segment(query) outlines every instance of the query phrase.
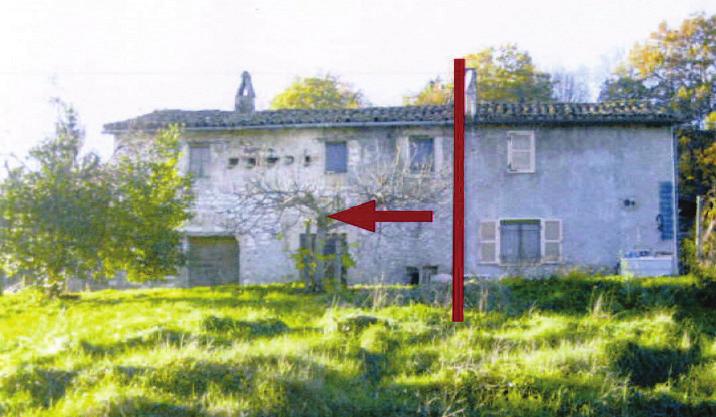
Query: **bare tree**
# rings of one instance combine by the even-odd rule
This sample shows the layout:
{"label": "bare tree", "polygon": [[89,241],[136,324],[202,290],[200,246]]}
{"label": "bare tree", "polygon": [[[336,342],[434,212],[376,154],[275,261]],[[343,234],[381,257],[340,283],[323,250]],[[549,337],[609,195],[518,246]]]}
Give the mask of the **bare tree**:
{"label": "bare tree", "polygon": [[[331,232],[340,225],[331,220],[328,215],[345,208],[346,197],[341,189],[324,189],[318,184],[296,178],[280,178],[268,179],[260,175],[248,180],[242,191],[235,193],[237,204],[227,212],[228,226],[241,235],[254,235],[262,233],[277,234],[303,221],[308,247],[308,251],[299,250],[301,270],[307,289],[315,291],[323,291],[326,269],[325,245]],[[315,227],[315,242],[310,243],[314,225]],[[334,258],[340,258],[342,254],[338,253]]]}
{"label": "bare tree", "polygon": [[[331,234],[344,225],[331,219],[328,215],[366,201],[375,200],[380,209],[403,209],[430,202],[447,201],[446,194],[451,188],[451,177],[448,169],[436,170],[433,164],[423,164],[407,163],[400,158],[401,152],[398,148],[395,153],[384,157],[377,157],[352,169],[342,186],[326,187],[320,182],[311,182],[298,176],[269,178],[258,175],[247,180],[244,188],[234,193],[236,204],[225,213],[226,226],[239,234],[278,233],[302,223],[304,228],[305,244],[294,256],[308,290],[324,291],[327,278],[339,280],[342,285],[346,285],[345,276],[342,272],[343,261],[351,259],[345,246]],[[333,238],[337,253],[328,256],[324,253],[327,242]],[[381,225],[376,232],[380,235],[390,234],[390,228]],[[325,276],[332,261],[334,276]],[[397,225],[393,228],[399,233],[402,225]],[[313,232],[315,226],[315,241]]]}
{"label": "bare tree", "polygon": [[583,70],[577,71],[557,70],[552,74],[553,88],[553,98],[560,102],[586,102],[590,100],[590,94],[588,82],[588,78]]}

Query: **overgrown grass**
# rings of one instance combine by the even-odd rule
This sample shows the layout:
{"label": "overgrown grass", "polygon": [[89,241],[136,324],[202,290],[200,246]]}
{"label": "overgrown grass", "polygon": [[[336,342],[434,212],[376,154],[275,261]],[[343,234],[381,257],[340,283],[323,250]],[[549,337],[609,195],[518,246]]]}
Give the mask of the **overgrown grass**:
{"label": "overgrown grass", "polygon": [[532,281],[513,278],[495,282],[466,284],[466,323],[450,323],[449,287],[357,287],[337,294],[308,295],[297,285],[103,291],[50,301],[33,291],[0,297],[0,416],[432,416],[647,416],[716,415],[716,320],[712,311],[700,306],[695,281],[689,277],[637,279],[572,274],[566,277]]}

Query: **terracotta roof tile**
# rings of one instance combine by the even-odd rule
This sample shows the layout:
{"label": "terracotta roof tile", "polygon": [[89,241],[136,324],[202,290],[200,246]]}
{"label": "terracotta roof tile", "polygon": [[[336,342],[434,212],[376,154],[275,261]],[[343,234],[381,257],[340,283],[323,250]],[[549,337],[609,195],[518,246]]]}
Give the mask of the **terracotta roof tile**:
{"label": "terracotta roof tile", "polygon": [[[246,114],[233,111],[209,110],[192,111],[184,110],[160,110],[131,119],[103,125],[106,132],[117,132],[129,130],[153,130],[175,123],[181,124],[188,130],[219,130],[335,126],[392,125],[430,124],[435,125],[452,125],[452,105],[434,106],[371,107],[358,109],[317,110],[282,110],[262,111]],[[659,108],[646,102],[620,102],[593,103],[512,103],[482,102],[478,104],[476,123],[480,125],[531,124],[657,124],[666,125],[678,123],[681,118],[665,109]]]}

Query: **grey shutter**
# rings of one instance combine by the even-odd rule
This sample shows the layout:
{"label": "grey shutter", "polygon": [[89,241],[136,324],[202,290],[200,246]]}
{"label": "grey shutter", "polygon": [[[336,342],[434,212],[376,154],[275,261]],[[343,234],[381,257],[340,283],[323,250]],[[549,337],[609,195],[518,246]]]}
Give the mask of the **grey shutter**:
{"label": "grey shutter", "polygon": [[540,258],[541,248],[540,223],[524,223],[520,225],[520,229],[521,251],[520,256],[522,260],[532,262],[538,261]]}
{"label": "grey shutter", "polygon": [[516,131],[508,133],[508,171],[513,172],[534,172],[535,156],[535,143],[534,132],[530,131]]}
{"label": "grey shutter", "polygon": [[661,240],[672,240],[674,237],[674,221],[673,214],[674,210],[673,203],[673,186],[672,182],[661,182],[659,185],[659,215],[661,220],[660,224]]}
{"label": "grey shutter", "polygon": [[497,263],[498,259],[497,243],[499,238],[499,234],[497,228],[497,222],[490,220],[480,221],[479,228],[478,256],[480,263]]}
{"label": "grey shutter", "polygon": [[347,146],[346,142],[325,142],[325,155],[326,159],[325,164],[325,171],[335,173],[343,173],[347,172]]}
{"label": "grey shutter", "polygon": [[502,262],[509,263],[515,263],[519,261],[519,224],[513,223],[502,223],[500,226],[500,254]]}
{"label": "grey shutter", "polygon": [[543,220],[543,231],[542,236],[543,240],[542,257],[542,262],[547,263],[557,263],[561,261],[562,257],[562,224],[561,220],[553,219],[546,220]]}
{"label": "grey shutter", "polygon": [[208,176],[208,170],[210,162],[210,150],[209,146],[203,145],[195,145],[189,147],[189,157],[190,161],[189,168],[191,173],[198,177],[204,177]]}

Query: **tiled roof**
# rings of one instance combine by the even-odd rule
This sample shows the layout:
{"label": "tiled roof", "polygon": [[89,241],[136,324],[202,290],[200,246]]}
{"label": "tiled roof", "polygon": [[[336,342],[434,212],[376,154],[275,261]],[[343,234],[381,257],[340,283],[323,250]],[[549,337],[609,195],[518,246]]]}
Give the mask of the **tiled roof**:
{"label": "tiled roof", "polygon": [[[434,106],[372,107],[357,109],[323,110],[287,110],[259,111],[248,114],[232,111],[210,110],[193,111],[183,110],[160,110],[128,120],[106,124],[104,128],[108,133],[130,130],[153,130],[174,123],[182,124],[187,130],[222,130],[297,127],[388,125],[452,125],[452,105]],[[477,123],[489,125],[518,124],[674,124],[680,120],[675,114],[644,102],[562,103],[504,103],[482,102],[478,104]]]}

